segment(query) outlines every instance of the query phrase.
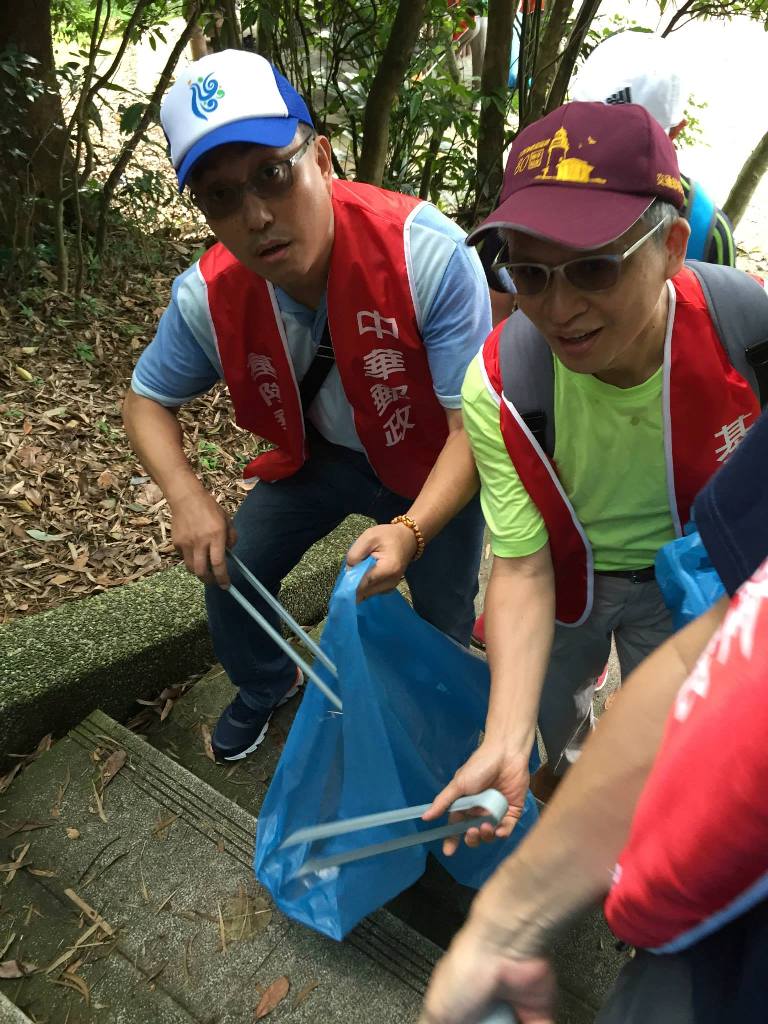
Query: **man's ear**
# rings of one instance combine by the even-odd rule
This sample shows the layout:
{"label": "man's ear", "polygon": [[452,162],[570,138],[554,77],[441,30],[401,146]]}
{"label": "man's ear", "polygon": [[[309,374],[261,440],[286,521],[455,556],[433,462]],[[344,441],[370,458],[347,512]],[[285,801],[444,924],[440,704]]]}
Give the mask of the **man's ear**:
{"label": "man's ear", "polygon": [[666,278],[672,278],[683,268],[690,231],[690,224],[682,217],[677,217],[669,228],[665,241],[666,261]]}
{"label": "man's ear", "polygon": [[316,160],[324,179],[329,182],[332,178],[333,174],[332,154],[330,141],[326,136],[318,135],[315,142],[316,156]]}

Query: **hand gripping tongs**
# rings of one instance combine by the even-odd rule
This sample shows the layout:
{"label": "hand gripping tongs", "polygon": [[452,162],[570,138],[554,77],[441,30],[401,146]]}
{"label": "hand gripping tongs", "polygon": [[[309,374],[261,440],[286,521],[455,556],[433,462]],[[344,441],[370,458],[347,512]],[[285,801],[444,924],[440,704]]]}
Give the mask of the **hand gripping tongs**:
{"label": "hand gripping tongs", "polygon": [[[329,868],[370,857],[464,833],[471,828],[487,823],[497,826],[507,812],[508,802],[501,793],[492,788],[481,793],[460,798],[450,806],[449,812],[467,811],[479,806],[488,812],[471,818],[466,818],[428,829],[350,850],[308,859],[296,874],[297,878]],[[285,839],[281,849],[364,830],[421,818],[431,804],[426,804],[388,811],[375,813],[300,829]]]}

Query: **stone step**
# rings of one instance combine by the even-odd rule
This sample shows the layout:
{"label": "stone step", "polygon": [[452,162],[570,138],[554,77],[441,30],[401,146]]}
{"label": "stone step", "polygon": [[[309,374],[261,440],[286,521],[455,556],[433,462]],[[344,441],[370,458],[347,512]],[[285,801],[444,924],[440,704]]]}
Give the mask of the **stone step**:
{"label": "stone step", "polygon": [[[205,757],[201,728],[212,730],[218,717],[236,693],[221,667],[216,667],[200,680],[177,704],[165,722],[156,724],[146,736],[147,740],[254,815],[258,814],[301,699],[294,699],[276,712],[264,741],[252,756],[231,766],[216,765]],[[554,958],[563,995],[558,1024],[590,1024],[627,955],[617,951],[615,941],[599,912],[593,912],[569,929],[558,941]],[[458,885],[438,863],[430,858],[426,875],[387,907],[412,928],[440,947],[445,949],[464,920],[473,892]],[[317,639],[322,629],[322,624],[312,633]]]}
{"label": "stone step", "polygon": [[[0,946],[5,956],[39,968],[21,979],[0,981],[0,1021],[29,1020],[73,1024],[159,1024],[239,1024],[252,1020],[263,991],[280,977],[288,977],[291,991],[270,1014],[269,1020],[358,1022],[364,1014],[370,1024],[417,1021],[422,995],[440,950],[384,910],[371,916],[340,944],[285,919],[253,877],[251,865],[255,823],[254,816],[103,714],[96,711],[19,777],[3,799],[0,853],[5,872],[0,919]],[[126,762],[98,798],[104,767],[113,751],[126,751]],[[23,1016],[2,1009],[9,999]]]}

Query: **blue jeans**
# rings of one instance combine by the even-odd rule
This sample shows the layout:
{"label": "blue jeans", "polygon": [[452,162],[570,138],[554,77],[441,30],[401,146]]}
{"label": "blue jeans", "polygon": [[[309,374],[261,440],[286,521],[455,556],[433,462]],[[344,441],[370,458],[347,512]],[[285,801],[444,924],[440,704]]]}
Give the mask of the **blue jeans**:
{"label": "blue jeans", "polygon": [[[388,489],[378,480],[364,455],[327,442],[315,434],[309,459],[295,475],[274,483],[258,483],[242,503],[233,521],[238,535],[236,553],[271,593],[277,594],[284,577],[314,542],[331,532],[350,514],[362,514],[383,523],[406,511],[412,502]],[[416,613],[464,646],[468,645],[474,618],[474,604],[483,533],[483,519],[477,496],[426,548],[422,558],[411,564],[406,574]],[[296,669],[288,657],[272,642],[224,589],[206,586],[206,604],[215,653],[246,705],[259,710],[273,707],[292,686]],[[233,565],[229,576],[269,621],[279,629],[277,615],[256,596]]]}

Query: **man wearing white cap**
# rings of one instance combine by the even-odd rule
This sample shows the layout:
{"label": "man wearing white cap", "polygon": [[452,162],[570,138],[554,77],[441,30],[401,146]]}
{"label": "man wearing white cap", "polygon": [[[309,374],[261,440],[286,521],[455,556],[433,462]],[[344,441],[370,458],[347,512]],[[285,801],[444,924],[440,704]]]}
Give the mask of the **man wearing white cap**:
{"label": "man wearing white cap", "polygon": [[[597,46],[583,65],[571,88],[572,100],[613,104],[633,103],[644,107],[660,123],[673,142],[685,128],[687,122],[684,115],[687,93],[683,80],[675,66],[675,57],[664,39],[648,32],[626,31],[614,35]],[[686,258],[735,267],[735,249],[731,225],[726,215],[714,203],[699,183],[680,175],[686,200],[682,213],[691,226]]]}
{"label": "man wearing white cap", "polygon": [[[273,709],[294,693],[301,681],[291,661],[246,616],[225,589],[240,577],[225,561],[225,548],[234,546],[241,559],[273,593],[306,550],[353,512],[396,524],[414,540],[417,559],[425,546],[417,526],[404,514],[440,456],[451,458],[462,432],[460,391],[464,373],[490,327],[489,303],[479,260],[463,243],[464,233],[428,203],[367,185],[333,180],[330,143],[315,133],[307,107],[290,83],[259,55],[228,50],[197,61],[169,90],[160,113],[181,190],[187,186],[219,242],[177,280],[154,339],[139,359],[123,409],[126,428],[135,450],[166,496],[173,516],[173,540],[189,568],[206,583],[206,601],[215,651],[239,692],[214,729],[213,748],[218,760],[236,760],[249,754],[264,738]],[[223,378],[227,382],[238,424],[274,446],[249,463],[244,476],[258,479],[232,522],[201,483],[185,457],[176,409]],[[415,609],[462,644],[469,642],[483,525],[478,502],[473,502],[407,574]],[[272,621],[273,613],[261,603],[261,612]]]}

